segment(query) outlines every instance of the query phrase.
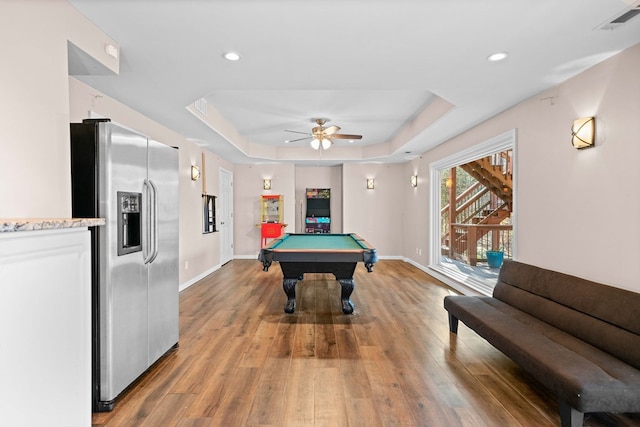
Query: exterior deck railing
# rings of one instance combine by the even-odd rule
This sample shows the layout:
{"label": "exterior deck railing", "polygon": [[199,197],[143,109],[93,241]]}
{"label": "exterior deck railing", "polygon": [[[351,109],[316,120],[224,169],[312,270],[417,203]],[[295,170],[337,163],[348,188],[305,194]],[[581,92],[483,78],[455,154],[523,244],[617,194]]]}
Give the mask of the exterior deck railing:
{"label": "exterior deck railing", "polygon": [[450,237],[450,243],[448,247],[448,256],[454,259],[462,260],[470,265],[475,266],[478,262],[482,262],[486,261],[486,252],[494,250],[504,252],[504,259],[512,258],[512,224],[503,225],[477,224],[463,224],[455,223],[451,224]]}

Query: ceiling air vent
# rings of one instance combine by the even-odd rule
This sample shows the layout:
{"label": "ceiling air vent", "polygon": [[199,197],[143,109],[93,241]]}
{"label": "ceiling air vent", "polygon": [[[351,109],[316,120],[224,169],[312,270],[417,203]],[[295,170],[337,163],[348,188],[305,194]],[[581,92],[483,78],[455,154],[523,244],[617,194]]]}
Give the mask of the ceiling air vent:
{"label": "ceiling air vent", "polygon": [[196,110],[200,112],[202,115],[207,116],[207,102],[204,98],[200,98],[194,102],[194,106]]}
{"label": "ceiling air vent", "polygon": [[634,1],[630,6],[626,8],[620,13],[608,20],[604,23],[597,27],[597,29],[608,30],[612,30],[617,28],[626,23],[638,15],[640,15],[640,1]]}

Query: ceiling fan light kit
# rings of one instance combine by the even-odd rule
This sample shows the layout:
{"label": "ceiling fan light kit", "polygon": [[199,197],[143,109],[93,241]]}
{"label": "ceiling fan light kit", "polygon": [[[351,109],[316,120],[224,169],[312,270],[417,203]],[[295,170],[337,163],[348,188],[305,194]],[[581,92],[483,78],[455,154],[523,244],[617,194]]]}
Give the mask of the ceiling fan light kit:
{"label": "ceiling fan light kit", "polygon": [[225,52],[223,55],[224,58],[229,61],[236,61],[240,60],[240,56],[237,52],[229,51],[230,52]]}
{"label": "ceiling fan light kit", "polygon": [[340,127],[333,125],[327,128],[322,127],[327,121],[327,119],[313,119],[318,126],[312,128],[311,133],[308,133],[290,130],[284,130],[288,132],[310,135],[306,137],[297,139],[288,141],[288,142],[292,142],[304,140],[311,138],[311,147],[317,151],[321,146],[325,150],[329,149],[333,144],[333,139],[345,139],[352,140],[361,139],[363,135],[341,134],[335,133],[340,130]]}

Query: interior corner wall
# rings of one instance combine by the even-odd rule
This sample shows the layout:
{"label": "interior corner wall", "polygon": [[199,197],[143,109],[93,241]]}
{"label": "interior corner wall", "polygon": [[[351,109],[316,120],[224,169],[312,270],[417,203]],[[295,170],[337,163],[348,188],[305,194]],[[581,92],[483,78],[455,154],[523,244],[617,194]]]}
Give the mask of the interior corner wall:
{"label": "interior corner wall", "polygon": [[[196,181],[191,180],[191,164],[202,168],[202,153],[205,153],[207,193],[219,196],[219,167],[233,172],[235,166],[227,161],[189,141],[185,137],[170,130],[156,122],[72,77],[68,77],[69,82],[70,122],[79,122],[93,112],[145,135],[166,145],[178,147],[179,152],[179,281],[181,286],[187,284],[218,267],[220,263],[220,249],[219,233],[203,234],[203,224],[202,177]],[[219,204],[215,209],[219,211]]]}
{"label": "interior corner wall", "polygon": [[331,228],[331,233],[343,233],[343,200],[342,165],[337,166],[320,167],[300,166],[296,166],[295,171],[296,217],[295,218],[295,229],[297,233],[305,233],[306,204],[306,188],[327,188],[331,189],[330,198]]}
{"label": "interior corner wall", "polygon": [[0,38],[2,42],[2,65],[0,69],[0,114],[2,121],[0,133],[0,217],[19,217],[23,218],[46,217],[69,217],[71,213],[71,195],[69,129],[69,104],[67,47],[68,39],[81,45],[102,47],[112,39],[90,23],[66,1],[52,0],[39,2],[17,1],[1,2],[0,7]]}
{"label": "interior corner wall", "polygon": [[[410,214],[403,209],[406,188],[410,187],[409,178],[404,175],[405,167],[401,164],[356,164],[348,163],[343,165],[343,229],[345,233],[357,233],[376,248],[379,256],[384,257],[400,257],[403,253],[403,246],[404,234],[411,234],[403,231],[403,225]],[[374,178],[374,189],[367,189],[367,178]]]}
{"label": "interior corner wall", "polygon": [[[405,196],[404,199],[403,210],[406,214],[403,219],[402,225],[402,232],[405,237],[402,242],[402,252],[403,256],[410,259],[419,265],[425,266],[428,265],[429,245],[428,237],[429,231],[429,210],[430,188],[430,173],[428,165],[418,157],[403,164],[402,177],[402,188]],[[410,185],[412,175],[417,175],[417,186],[414,187]]]}
{"label": "interior corner wall", "polygon": [[[417,163],[420,170],[428,171],[429,164],[487,140],[510,129],[517,129],[515,165],[516,169],[515,212],[518,260],[603,283],[640,292],[640,264],[637,259],[640,254],[640,197],[638,192],[640,148],[636,136],[640,134],[640,79],[636,78],[640,65],[640,43],[551,89],[537,95],[425,153]],[[596,147],[581,150],[572,147],[570,129],[574,119],[595,115],[596,125]],[[414,216],[427,220],[430,207],[418,206],[415,200],[406,199],[405,209],[415,212]],[[405,236],[409,249],[429,240],[424,231],[419,235],[407,230]],[[416,259],[410,250],[405,256]]]}
{"label": "interior corner wall", "polygon": [[[295,173],[293,164],[257,164],[253,165],[237,164],[234,167],[234,256],[240,258],[257,258],[260,251],[261,235],[259,226],[260,222],[260,197],[264,194],[278,194],[283,196],[284,202],[284,223],[288,225],[283,232],[294,233],[295,209]],[[271,179],[271,190],[263,190],[263,179]]]}

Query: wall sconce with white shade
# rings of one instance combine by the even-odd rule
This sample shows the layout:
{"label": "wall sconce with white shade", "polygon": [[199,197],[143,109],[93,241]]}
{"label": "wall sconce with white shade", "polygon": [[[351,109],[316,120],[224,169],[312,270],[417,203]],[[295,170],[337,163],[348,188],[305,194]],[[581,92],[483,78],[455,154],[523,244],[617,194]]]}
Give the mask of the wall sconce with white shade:
{"label": "wall sconce with white shade", "polygon": [[594,117],[588,117],[575,120],[571,129],[572,140],[571,141],[572,145],[577,149],[582,149],[592,147],[594,146],[595,126],[595,121]]}
{"label": "wall sconce with white shade", "polygon": [[193,165],[191,167],[191,179],[194,181],[196,181],[200,178],[201,174],[200,170],[197,166]]}
{"label": "wall sconce with white shade", "polygon": [[374,179],[372,178],[368,178],[367,181],[367,186],[366,188],[371,190],[374,189]]}
{"label": "wall sconce with white shade", "polygon": [[263,182],[263,189],[266,190],[270,190],[271,188],[271,179],[264,179]]}
{"label": "wall sconce with white shade", "polygon": [[410,182],[412,187],[417,187],[418,183],[418,176],[416,175],[412,175],[411,178]]}

